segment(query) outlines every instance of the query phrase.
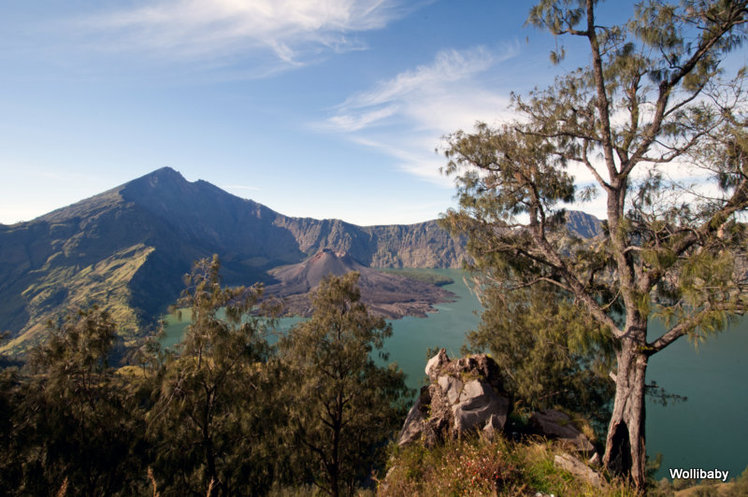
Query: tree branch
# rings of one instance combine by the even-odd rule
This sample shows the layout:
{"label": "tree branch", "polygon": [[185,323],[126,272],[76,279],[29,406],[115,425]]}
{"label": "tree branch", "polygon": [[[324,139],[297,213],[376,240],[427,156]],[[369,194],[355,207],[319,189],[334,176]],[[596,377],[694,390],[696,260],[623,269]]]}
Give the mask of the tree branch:
{"label": "tree branch", "polygon": [[698,326],[699,321],[708,313],[716,310],[727,309],[727,306],[715,305],[708,304],[705,308],[685,320],[681,321],[650,344],[647,345],[647,354],[652,355],[660,351],[681,337],[687,334]]}

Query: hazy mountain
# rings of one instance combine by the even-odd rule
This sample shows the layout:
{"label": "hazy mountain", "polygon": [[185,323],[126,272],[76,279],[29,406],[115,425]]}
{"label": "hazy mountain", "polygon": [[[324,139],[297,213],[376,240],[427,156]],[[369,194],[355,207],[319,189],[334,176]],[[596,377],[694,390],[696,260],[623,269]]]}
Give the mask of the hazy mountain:
{"label": "hazy mountain", "polygon": [[583,238],[592,238],[602,233],[602,221],[592,215],[579,211],[565,211],[566,225],[566,229],[572,233]]}
{"label": "hazy mountain", "polygon": [[103,193],[30,221],[9,226],[0,225],[0,327],[18,338],[13,345],[35,340],[44,335],[47,320],[57,316],[61,308],[98,302],[111,308],[117,319],[131,332],[141,324],[150,322],[172,304],[183,287],[182,278],[196,259],[218,253],[222,260],[224,281],[229,284],[250,284],[256,281],[275,282],[266,270],[277,266],[298,263],[324,249],[347,254],[364,265],[379,267],[458,267],[464,252],[462,244],[452,238],[433,221],[413,225],[361,227],[337,220],[320,220],[287,217],[253,201],[239,198],[203,181],[188,182],[174,169],[164,168]]}

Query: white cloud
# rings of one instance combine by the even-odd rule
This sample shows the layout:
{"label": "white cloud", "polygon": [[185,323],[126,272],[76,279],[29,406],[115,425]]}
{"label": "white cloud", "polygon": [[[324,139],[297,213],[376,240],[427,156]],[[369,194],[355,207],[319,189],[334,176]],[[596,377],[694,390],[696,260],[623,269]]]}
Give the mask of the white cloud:
{"label": "white cloud", "polygon": [[409,94],[426,90],[452,82],[466,79],[477,73],[485,71],[493,64],[494,58],[493,54],[484,47],[479,47],[466,51],[448,50],[439,52],[432,64],[420,66],[415,69],[398,74],[395,78],[377,84],[375,89],[355,95],[346,100],[342,107],[359,108],[377,105],[401,98]]}
{"label": "white cloud", "polygon": [[[438,129],[444,128],[445,122],[434,122],[434,117],[441,119],[445,114],[451,117],[468,115],[475,120],[474,113],[477,101],[485,104],[486,100],[505,104],[506,100],[486,91],[475,88],[474,78],[499,62],[514,55],[516,48],[507,48],[502,55],[494,54],[483,46],[464,51],[450,50],[439,52],[432,63],[403,72],[388,80],[377,83],[373,89],[355,94],[344,101],[337,109],[336,115],[329,119],[328,123],[342,131],[356,131],[399,113],[423,128]],[[450,120],[449,126],[461,125]]]}
{"label": "white cloud", "polygon": [[492,123],[510,118],[508,95],[495,89],[489,91],[487,83],[480,80],[502,62],[516,55],[518,51],[518,45],[509,45],[497,52],[484,47],[475,47],[464,51],[448,50],[439,52],[430,64],[422,65],[377,83],[370,89],[352,95],[334,109],[334,114],[319,127],[328,131],[345,133],[356,142],[381,151],[394,158],[402,170],[438,184],[452,186],[452,180],[441,175],[439,169],[445,161],[433,152],[440,144],[443,136],[458,129],[469,129],[478,121]]}
{"label": "white cloud", "polygon": [[357,113],[344,113],[333,116],[329,119],[329,123],[335,128],[348,131],[356,131],[367,127],[392,116],[396,115],[399,109],[396,105],[390,105]]}
{"label": "white cloud", "polygon": [[159,0],[124,10],[111,11],[81,20],[81,26],[121,41],[128,48],[161,52],[188,57],[211,57],[231,54],[252,49],[269,51],[278,59],[289,64],[302,64],[307,54],[324,50],[341,51],[361,49],[361,42],[350,38],[352,33],[383,28],[390,21],[402,15],[404,11],[392,0]]}

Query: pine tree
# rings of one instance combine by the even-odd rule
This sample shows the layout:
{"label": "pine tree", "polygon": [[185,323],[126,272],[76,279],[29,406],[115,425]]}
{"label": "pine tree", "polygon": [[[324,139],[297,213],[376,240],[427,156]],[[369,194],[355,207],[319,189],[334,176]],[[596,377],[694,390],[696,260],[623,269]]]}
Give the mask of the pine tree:
{"label": "pine tree", "polygon": [[109,362],[117,336],[117,327],[107,312],[96,307],[70,313],[59,326],[54,326],[47,340],[30,351],[28,366],[32,375],[17,377],[19,391],[14,399],[12,419],[13,429],[10,453],[14,459],[18,486],[13,489],[15,495],[45,495],[60,488],[65,483],[68,495],[93,496],[131,495],[140,489],[140,476],[145,469],[144,413],[132,399],[137,386],[118,374]]}
{"label": "pine tree", "polygon": [[[454,232],[467,234],[476,269],[483,272],[486,284],[495,284],[505,293],[542,284],[554,289],[556,302],[570,302],[591,322],[590,331],[602,328],[615,347],[615,397],[607,434],[604,462],[609,469],[630,476],[641,489],[645,484],[644,396],[647,365],[650,358],[682,336],[698,339],[726,327],[730,317],[746,309],[745,228],[735,217],[748,208],[748,164],[746,160],[746,102],[742,92],[743,70],[731,80],[723,79],[721,62],[745,40],[748,2],[732,0],[645,1],[637,5],[633,16],[626,24],[606,25],[598,17],[596,0],[542,0],[530,11],[529,23],[558,35],[583,39],[590,52],[589,65],[559,77],[552,87],[514,98],[513,105],[522,118],[494,129],[480,124],[473,133],[458,131],[449,137],[447,173],[457,175],[460,208],[449,212],[443,222]],[[590,174],[607,203],[603,239],[574,245],[555,235],[563,223],[563,205],[589,197],[594,189],[577,189],[568,167],[573,164]],[[693,190],[683,177],[706,174],[721,188],[711,197]],[[652,316],[663,319],[667,330],[659,337],[647,337],[647,325]],[[565,55],[562,47],[551,55],[558,61]]]}
{"label": "pine tree", "polygon": [[220,261],[215,257],[197,261],[186,281],[187,287],[178,305],[191,310],[191,322],[178,352],[166,360],[160,379],[161,385],[155,405],[148,414],[148,424],[156,455],[154,471],[161,495],[205,495],[209,491],[209,497],[236,495],[263,495],[272,485],[273,455],[267,444],[276,420],[269,395],[272,384],[271,351],[266,339],[268,322],[253,315],[260,304],[261,290],[260,286],[227,288],[220,286]]}
{"label": "pine tree", "polygon": [[376,364],[370,353],[382,349],[384,339],[391,335],[391,327],[381,318],[370,315],[362,301],[357,286],[358,273],[353,272],[341,277],[329,276],[321,282],[313,298],[313,313],[310,319],[295,326],[280,342],[282,358],[287,375],[286,386],[290,445],[296,448],[299,466],[306,471],[302,478],[310,478],[324,491],[333,497],[353,495],[357,483],[366,479],[376,464],[381,464],[386,441],[402,420],[404,413],[403,401],[408,392],[402,372],[393,365],[382,367]]}

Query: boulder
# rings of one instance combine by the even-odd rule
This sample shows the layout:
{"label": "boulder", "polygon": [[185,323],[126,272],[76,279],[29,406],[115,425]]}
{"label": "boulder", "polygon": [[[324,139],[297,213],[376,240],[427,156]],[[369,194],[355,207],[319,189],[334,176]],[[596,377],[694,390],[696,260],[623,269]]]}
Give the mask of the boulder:
{"label": "boulder", "polygon": [[573,423],[570,417],[561,411],[551,409],[533,413],[530,419],[530,424],[536,433],[551,439],[559,440],[571,446],[578,451],[587,454],[594,452],[594,447],[587,436],[582,433]]}
{"label": "boulder", "polygon": [[494,438],[496,434],[501,432],[506,421],[506,417],[502,419],[500,416],[492,415],[490,416],[482,430],[482,435],[490,440]]}
{"label": "boulder", "polygon": [[576,476],[581,478],[597,488],[601,488],[603,485],[603,479],[598,473],[574,457],[568,454],[563,454],[554,456],[554,464],[558,467]]}
{"label": "boulder", "polygon": [[402,445],[410,443],[420,438],[422,432],[423,432],[425,420],[421,408],[420,397],[409,411],[398,439],[400,444]]}
{"label": "boulder", "polygon": [[475,429],[482,429],[490,421],[502,429],[505,424],[509,409],[509,398],[499,396],[487,382],[477,379],[466,382],[459,396],[459,403],[451,405],[454,421],[454,432],[461,433]]}
{"label": "boulder", "polygon": [[438,383],[442,391],[447,395],[447,399],[450,404],[458,404],[463,388],[463,383],[460,379],[447,375],[438,376],[437,384]]}
{"label": "boulder", "polygon": [[498,366],[492,359],[484,354],[470,356],[451,361],[443,348],[428,361],[425,370],[430,380],[430,384],[422,388],[418,399],[408,414],[397,441],[401,446],[421,439],[428,447],[449,438],[458,438],[469,432],[482,432],[488,436],[502,431],[511,408],[511,402],[503,387]]}

